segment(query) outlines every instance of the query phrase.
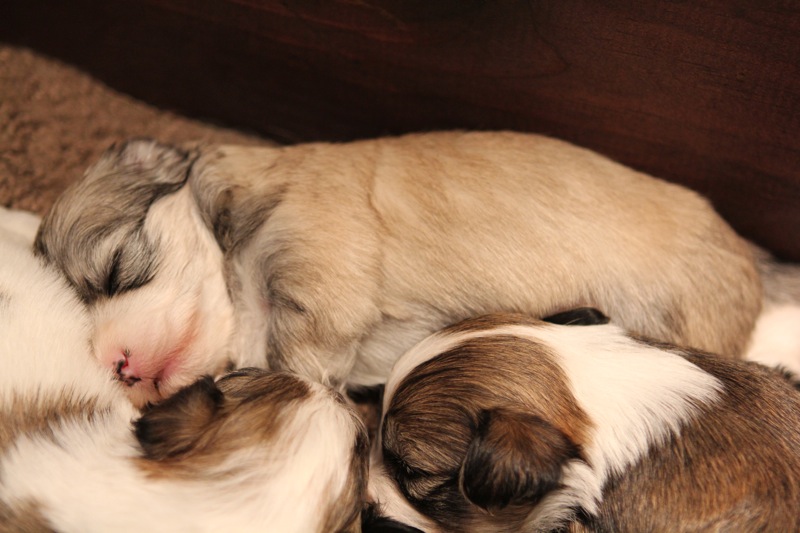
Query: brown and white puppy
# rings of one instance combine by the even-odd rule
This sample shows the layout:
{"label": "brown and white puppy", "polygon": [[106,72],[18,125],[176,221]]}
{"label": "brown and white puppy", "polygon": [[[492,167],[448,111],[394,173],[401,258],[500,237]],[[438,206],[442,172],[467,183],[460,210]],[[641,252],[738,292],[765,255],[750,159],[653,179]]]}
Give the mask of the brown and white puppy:
{"label": "brown and white puppy", "polygon": [[90,350],[90,322],[88,312],[56,270],[45,266],[32,254],[32,237],[4,228],[5,211],[0,209],[0,454],[0,532],[38,531],[85,532],[132,531],[286,531],[305,532],[358,531],[366,481],[367,437],[362,424],[336,391],[289,373],[252,369],[231,373],[215,382],[207,377],[140,415],[108,368],[100,367]]}
{"label": "brown and white puppy", "polygon": [[517,315],[491,315],[463,322],[425,339],[397,362],[385,390],[381,442],[375,450],[369,490],[388,515],[426,531],[529,532],[563,529],[573,531],[798,531],[800,520],[800,396],[783,374],[761,365],[694,352],[630,337],[613,324],[578,327],[549,324]]}
{"label": "brown and white puppy", "polygon": [[542,316],[572,307],[592,306],[607,310],[624,328],[659,339],[740,356],[761,306],[761,287],[750,249],[697,193],[631,170],[593,152],[543,136],[506,132],[445,132],[336,144],[317,143],[277,148],[222,146],[191,153],[142,140],[111,149],[56,203],[43,222],[36,244],[38,253],[60,268],[91,308],[96,325],[94,344],[97,357],[129,385],[134,402],[155,400],[205,373],[215,373],[229,364],[290,369],[320,380],[368,385],[384,382],[396,358],[425,336],[455,321],[487,312],[510,311]]}

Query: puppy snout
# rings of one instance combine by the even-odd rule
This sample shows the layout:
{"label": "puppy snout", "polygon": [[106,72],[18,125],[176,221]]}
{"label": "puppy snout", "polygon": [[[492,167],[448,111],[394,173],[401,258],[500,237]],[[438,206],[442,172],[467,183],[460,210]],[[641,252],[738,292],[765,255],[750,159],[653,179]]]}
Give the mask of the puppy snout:
{"label": "puppy snout", "polygon": [[130,356],[130,352],[128,349],[124,349],[120,354],[120,358],[115,363],[115,372],[118,380],[121,381],[130,387],[141,381],[141,377],[139,377],[131,366],[129,360]]}

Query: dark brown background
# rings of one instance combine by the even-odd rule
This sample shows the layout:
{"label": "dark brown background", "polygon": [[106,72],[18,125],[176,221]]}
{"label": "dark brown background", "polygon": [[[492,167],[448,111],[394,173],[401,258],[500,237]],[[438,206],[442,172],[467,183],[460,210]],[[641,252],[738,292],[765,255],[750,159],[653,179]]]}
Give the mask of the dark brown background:
{"label": "dark brown background", "polygon": [[237,0],[6,0],[0,10],[0,41],[29,47],[80,67],[115,88],[152,104],[284,141],[339,140],[411,131],[448,128],[515,129],[551,134],[594,149],[641,170],[688,185],[709,197],[737,230],[786,258],[800,261],[800,140],[800,3],[764,0],[687,2],[456,0],[321,0],[317,1]]}

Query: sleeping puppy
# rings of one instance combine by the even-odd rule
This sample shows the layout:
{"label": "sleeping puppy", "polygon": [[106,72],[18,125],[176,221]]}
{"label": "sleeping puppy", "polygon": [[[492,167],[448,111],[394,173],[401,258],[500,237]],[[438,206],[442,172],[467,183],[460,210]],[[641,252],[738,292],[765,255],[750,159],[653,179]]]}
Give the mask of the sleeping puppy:
{"label": "sleeping puppy", "polygon": [[457,324],[427,338],[398,361],[385,388],[381,441],[374,450],[369,491],[389,516],[425,531],[524,532],[560,530],[579,531],[798,531],[800,524],[800,397],[786,376],[758,364],[708,355],[632,337],[613,325],[574,327],[549,324],[517,315],[490,315]]}
{"label": "sleeping puppy", "polygon": [[89,346],[90,321],[86,309],[54,269],[44,267],[32,254],[32,238],[0,227],[0,475],[0,531],[106,532],[111,531],[288,531],[305,532],[358,531],[366,477],[367,439],[363,426],[338,393],[315,382],[286,373],[252,369],[235,372],[214,381],[206,377],[140,415],[110,371],[96,363]]}
{"label": "sleeping puppy", "polygon": [[60,269],[93,310],[95,355],[123,381],[137,404],[159,399],[203,374],[217,372],[229,365],[290,369],[319,380],[366,385],[384,382],[395,359],[423,337],[455,321],[486,312],[512,311],[541,316],[581,305],[606,309],[624,328],[659,339],[740,356],[761,306],[761,287],[750,249],[697,194],[614,163],[598,154],[546,137],[508,132],[482,133],[451,132],[412,135],[343,144],[308,144],[281,148],[211,147],[193,154],[149,141],[133,141],[109,151],[54,206],[42,224],[36,243],[37,252]]}

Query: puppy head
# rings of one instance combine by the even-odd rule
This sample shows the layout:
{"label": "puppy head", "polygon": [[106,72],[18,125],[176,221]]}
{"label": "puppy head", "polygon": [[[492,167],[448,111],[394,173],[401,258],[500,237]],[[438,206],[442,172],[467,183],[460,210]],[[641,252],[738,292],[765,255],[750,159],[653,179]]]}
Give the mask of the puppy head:
{"label": "puppy head", "polygon": [[210,378],[204,378],[157,405],[148,407],[136,424],[136,433],[143,450],[142,466],[153,476],[213,484],[218,481],[230,492],[231,514],[254,513],[277,531],[356,531],[359,526],[359,513],[364,497],[368,448],[366,431],[358,418],[336,391],[291,374],[254,369],[245,369],[225,375],[215,382]]}
{"label": "puppy head", "polygon": [[131,398],[138,405],[166,396],[204,374],[219,372],[227,362],[227,343],[232,327],[233,313],[222,271],[222,254],[198,213],[185,184],[194,158],[193,154],[149,141],[137,140],[109,149],[80,181],[67,190],[56,202],[41,224],[35,244],[37,253],[57,266],[91,309],[95,324],[93,343],[97,358],[128,386]]}
{"label": "puppy head", "polygon": [[471,335],[499,324],[542,324],[522,317],[504,316],[469,321],[444,331],[406,355],[419,361],[399,377],[393,374],[388,385],[381,436],[383,466],[396,483],[402,496],[418,511],[441,525],[463,530],[513,523],[522,524],[534,506],[560,485],[564,470],[571,462],[582,461],[581,444],[587,440],[591,425],[573,397],[568,381],[550,349],[542,343],[505,334]]}
{"label": "puppy head", "polygon": [[[514,315],[490,315],[465,321],[428,337],[398,360],[386,385],[380,452],[372,457],[377,477],[369,479],[373,496],[393,511],[391,515],[409,523],[424,525],[426,515],[445,529],[455,524],[459,530],[482,531],[549,530],[559,528],[580,512],[595,515],[609,476],[622,473],[696,417],[700,406],[718,401],[721,383],[714,377],[689,361],[679,351],[632,338],[604,318],[580,311],[556,315],[556,321],[585,327],[549,324]],[[389,474],[380,478],[381,468]]]}
{"label": "puppy head", "polygon": [[189,153],[148,141],[136,140],[108,149],[86,173],[83,179],[66,190],[57,200],[42,222],[35,243],[37,253],[56,263],[85,302],[91,302],[135,289],[151,281],[158,263],[157,242],[144,231],[143,225],[149,209],[155,201],[180,189],[185,183],[191,160]]}

